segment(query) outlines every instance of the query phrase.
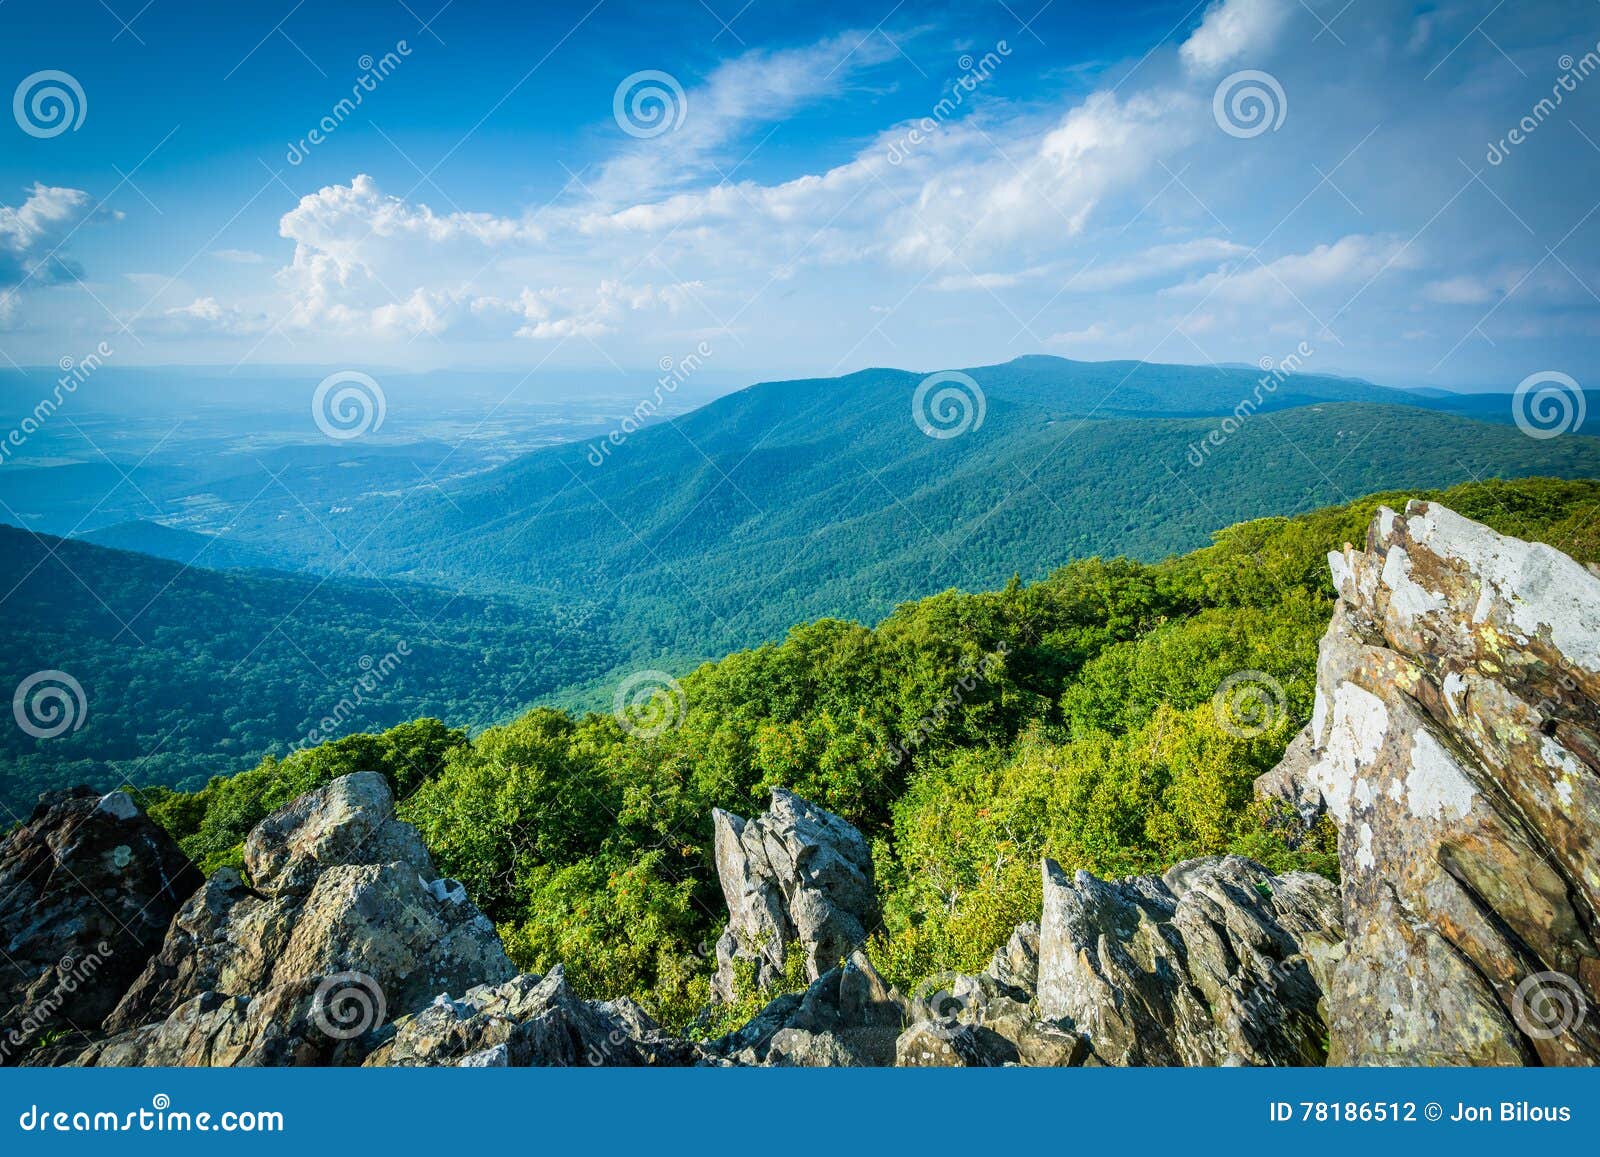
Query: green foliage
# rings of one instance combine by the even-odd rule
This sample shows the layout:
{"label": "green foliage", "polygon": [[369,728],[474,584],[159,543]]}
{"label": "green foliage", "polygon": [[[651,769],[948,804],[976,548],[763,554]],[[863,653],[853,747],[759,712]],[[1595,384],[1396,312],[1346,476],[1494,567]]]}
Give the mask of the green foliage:
{"label": "green foliage", "polygon": [[382,772],[398,795],[405,795],[437,775],[451,753],[466,744],[466,734],[432,719],[420,719],[377,734],[356,734],[294,753],[281,760],[268,755],[257,767],[231,777],[215,777],[197,792],[182,792],[158,787],[135,790],[149,813],[175,837],[187,855],[208,873],[221,866],[242,866],[241,845],[249,830],[279,807],[339,777],[359,771]]}
{"label": "green foliage", "polygon": [[[267,810],[344,771],[378,766],[408,793],[401,814],[419,827],[442,872],[460,879],[499,927],[518,965],[540,971],[562,962],[581,991],[598,996],[632,995],[669,1025],[729,1028],[771,994],[749,993],[711,1027],[703,1018],[714,942],[726,918],[710,847],[713,807],[748,815],[763,808],[772,786],[786,786],[851,819],[871,841],[886,916],[869,949],[885,976],[906,989],[942,971],[979,969],[1016,924],[1039,916],[1041,856],[1108,876],[1155,871],[1192,856],[1237,851],[1279,870],[1337,870],[1331,826],[1291,849],[1282,838],[1282,816],[1253,800],[1253,779],[1272,767],[1311,712],[1317,643],[1332,609],[1326,552],[1361,536],[1380,500],[1399,506],[1405,495],[1385,495],[1291,519],[1274,518],[1228,528],[1206,548],[1157,564],[1092,558],[1067,565],[1040,582],[977,595],[949,592],[900,606],[874,629],[830,619],[794,628],[784,642],[737,653],[687,674],[677,726],[650,738],[629,735],[613,717],[537,709],[470,741],[430,720],[326,744],[189,793],[159,792],[150,810],[209,866],[235,855],[239,839]],[[1600,558],[1600,483],[1530,480],[1466,485],[1434,497],[1500,530],[1552,543],[1586,563]],[[1242,672],[1265,708],[1246,721],[1217,705],[1219,687]]]}

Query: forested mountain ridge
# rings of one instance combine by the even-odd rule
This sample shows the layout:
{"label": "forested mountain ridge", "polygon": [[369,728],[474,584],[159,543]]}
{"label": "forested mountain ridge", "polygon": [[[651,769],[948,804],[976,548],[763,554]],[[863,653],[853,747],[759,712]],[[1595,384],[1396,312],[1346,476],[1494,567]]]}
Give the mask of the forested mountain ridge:
{"label": "forested mountain ridge", "polygon": [[[1202,546],[1219,527],[1266,515],[1290,515],[1394,486],[1422,491],[1482,477],[1600,477],[1600,439],[1580,434],[1537,440],[1516,429],[1421,408],[1413,396],[1352,380],[1295,373],[1265,392],[1256,370],[1027,359],[970,371],[981,392],[959,437],[929,437],[913,409],[919,375],[893,370],[752,387],[683,416],[614,439],[552,446],[439,490],[412,468],[417,484],[346,501],[300,502],[289,492],[253,526],[243,519],[221,540],[143,523],[93,532],[104,543],[151,548],[174,562],[0,530],[0,578],[9,596],[0,653],[13,688],[38,670],[65,670],[88,688],[89,714],[81,728],[46,742],[12,728],[0,742],[0,799],[23,809],[41,787],[124,778],[191,786],[306,741],[435,714],[469,729],[502,721],[533,705],[608,707],[622,679],[640,669],[681,675],[717,655],[781,638],[793,623],[822,617],[877,623],[902,602],[944,590],[984,591],[1017,576],[1035,582],[1071,559],[1117,554],[1147,563]],[[351,689],[403,641],[413,656],[351,703]],[[271,559],[280,567],[319,563],[323,575],[204,570]],[[319,459],[319,478],[337,473],[336,458]]]}
{"label": "forested mountain ridge", "polygon": [[[575,715],[543,708],[471,739],[426,720],[376,736],[351,736],[188,793],[143,792],[147,807],[202,867],[237,863],[244,834],[276,807],[353,770],[379,770],[392,782],[443,874],[460,880],[496,925],[516,965],[541,972],[561,963],[582,992],[597,997],[631,994],[670,1024],[683,1024],[705,1006],[712,965],[705,951],[724,917],[707,820],[713,808],[753,816],[781,786],[855,823],[870,842],[884,920],[868,945],[874,965],[905,990],[931,976],[979,969],[1017,924],[1039,916],[1041,856],[1109,877],[1162,870],[1181,859],[1227,852],[1245,854],[1275,870],[1337,871],[1330,826],[1292,839],[1280,813],[1254,799],[1254,779],[1274,766],[1312,712],[1318,645],[1334,605],[1327,552],[1364,537],[1377,509],[1427,497],[1503,533],[1552,545],[1584,563],[1600,562],[1600,481],[1533,480],[1462,485],[1437,495],[1389,492],[1297,517],[1242,523],[1219,533],[1213,545],[1151,566],[1123,559],[1075,561],[1039,583],[969,596],[950,592],[901,606],[875,630],[830,619],[794,628],[786,640],[708,663],[659,695],[645,714]],[[748,1016],[771,992],[731,1012]]]}
{"label": "forested mountain ridge", "polygon": [[1063,561],[1098,553],[1152,560],[1197,547],[1222,525],[1271,514],[1293,514],[1391,486],[1437,487],[1484,477],[1600,475],[1600,441],[1578,435],[1538,442],[1508,423],[1477,422],[1432,411],[1428,398],[1355,380],[1299,373],[1277,380],[1257,370],[1027,357],[966,371],[980,392],[958,437],[928,437],[912,409],[922,374],[872,369],[840,378],[759,384],[614,443],[599,439],[540,450],[436,492],[371,499],[335,516],[287,514],[265,530],[314,570],[406,577],[546,605],[612,606],[630,625],[623,652],[702,658],[780,634],[794,620],[832,614],[873,622],[902,600],[950,587],[980,590],[1015,574],[1037,579]]}
{"label": "forested mountain ridge", "polygon": [[612,661],[594,645],[602,617],[575,631],[577,623],[501,600],[468,598],[421,585],[335,580],[265,571],[223,572],[0,526],[0,592],[8,592],[6,626],[0,633],[0,667],[12,689],[40,670],[66,672],[83,692],[69,731],[39,739],[17,725],[0,728],[0,804],[24,815],[39,791],[83,783],[105,787],[119,780],[191,785],[253,765],[264,753],[286,754],[294,747],[431,713],[465,726],[492,724],[557,686],[595,677]]}

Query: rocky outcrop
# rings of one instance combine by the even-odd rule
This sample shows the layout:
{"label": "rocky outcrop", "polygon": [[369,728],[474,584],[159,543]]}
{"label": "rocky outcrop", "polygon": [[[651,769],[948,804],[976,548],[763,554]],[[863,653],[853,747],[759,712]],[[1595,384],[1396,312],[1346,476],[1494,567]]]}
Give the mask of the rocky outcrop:
{"label": "rocky outcrop", "polygon": [[0,1064],[18,1064],[42,1037],[98,1030],[122,993],[159,947],[174,912],[200,885],[203,879],[167,834],[145,816],[127,792],[102,795],[85,787],[43,796],[29,819],[0,840],[0,944],[6,960],[0,971]]}
{"label": "rocky outcrop", "polygon": [[494,1067],[519,1066],[675,1066],[695,1064],[703,1058],[698,1048],[663,1031],[637,1004],[627,999],[605,1003],[582,1000],[572,990],[560,965],[543,977],[524,974],[498,985],[474,987],[457,1000],[443,994],[421,1011],[397,1022],[392,1037],[366,1058],[366,1065]]}
{"label": "rocky outcrop", "polygon": [[856,951],[841,965],[826,972],[801,993],[784,994],[775,999],[741,1030],[706,1045],[711,1054],[737,1065],[817,1067],[881,1067],[895,1064],[896,1044],[909,1011],[903,996],[884,981],[862,952]]}
{"label": "rocky outcrop", "polygon": [[785,957],[791,946],[803,953],[807,978],[815,982],[861,946],[880,920],[870,850],[860,832],[842,818],[779,788],[773,790],[769,810],[747,821],[720,809],[713,811],[714,842],[717,871],[729,913],[729,924],[716,946],[717,968],[712,987],[714,998],[727,1003],[737,996],[736,961],[753,962],[756,987],[768,987],[783,975]]}
{"label": "rocky outcrop", "polygon": [[1071,878],[1053,862],[1045,860],[1037,1006],[1042,1017],[1087,1036],[1091,1063],[1115,1065],[1304,1065],[1324,1062],[1324,1027],[1318,1011],[1325,963],[1342,938],[1337,890],[1328,880],[1302,872],[1276,876],[1251,861],[1229,856],[1187,861],[1160,877],[1137,877],[1108,884],[1081,870]]}
{"label": "rocky outcrop", "polygon": [[104,1022],[113,1037],[91,1047],[78,1058],[85,1064],[313,1064],[357,1061],[393,1016],[419,1011],[441,993],[508,981],[515,973],[490,922],[473,906],[458,882],[440,878],[413,828],[393,818],[393,797],[381,775],[361,773],[339,779],[276,812],[251,831],[244,848],[245,877],[230,869],[219,870],[178,912],[162,945]]}
{"label": "rocky outcrop", "polygon": [[1552,547],[1510,539],[1433,503],[1411,502],[1403,514],[1380,510],[1360,551],[1349,547],[1329,557],[1340,599],[1320,649],[1310,762],[1295,776],[1323,801],[1339,829],[1346,950],[1330,977],[1331,1061],[1344,1064],[1592,1064],[1600,1062],[1600,1019],[1583,1013],[1600,1004],[1600,679],[1600,579]]}
{"label": "rocky outcrop", "polygon": [[1041,1019],[1037,1001],[1040,925],[1028,923],[1017,927],[1006,944],[996,950],[988,967],[976,975],[955,974],[933,978],[921,985],[911,1004],[912,1023],[897,1041],[896,1064],[903,1067],[987,1067],[1016,1064],[1038,1067],[1064,1067],[1082,1064],[1088,1054],[1087,1039],[1062,1022]]}

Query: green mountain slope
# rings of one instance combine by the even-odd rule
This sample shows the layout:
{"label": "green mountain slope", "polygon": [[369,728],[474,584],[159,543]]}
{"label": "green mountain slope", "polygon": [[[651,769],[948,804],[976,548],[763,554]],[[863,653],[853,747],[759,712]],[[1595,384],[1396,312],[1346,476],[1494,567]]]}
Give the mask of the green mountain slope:
{"label": "green mountain slope", "polygon": [[[846,816],[871,839],[885,919],[867,946],[875,964],[906,991],[943,973],[974,970],[1040,905],[1039,856],[1108,876],[1158,870],[1187,857],[1237,851],[1274,867],[1336,871],[1330,826],[1292,847],[1282,838],[1281,815],[1253,801],[1252,780],[1273,765],[1312,711],[1317,645],[1333,607],[1326,552],[1363,536],[1378,505],[1429,496],[1502,532],[1549,543],[1588,563],[1600,560],[1600,481],[1529,480],[1461,486],[1441,494],[1389,493],[1310,513],[1231,526],[1204,549],[1154,565],[1089,559],[1059,569],[1037,584],[972,595],[946,593],[902,606],[875,629],[829,619],[794,628],[784,642],[730,655],[664,688],[644,717],[576,716],[542,708],[466,742],[438,727],[342,740],[188,794],[148,793],[146,802],[191,855],[211,866],[235,860],[245,831],[274,807],[358,765],[389,774],[442,871],[465,882],[521,966],[538,972],[559,961],[590,996],[633,995],[669,1024],[683,1024],[705,1006],[710,944],[726,917],[713,860],[710,810],[760,811],[772,786],[785,786]],[[1232,716],[1224,690],[1245,678],[1257,695],[1255,715]]]}
{"label": "green mountain slope", "polygon": [[131,520],[73,536],[78,540],[114,549],[139,553],[185,565],[215,570],[254,569],[273,569],[272,558],[265,552],[237,543],[218,535],[210,535],[145,520]]}
{"label": "green mountain slope", "polygon": [[583,629],[544,612],[423,587],[254,572],[218,572],[0,526],[0,589],[7,611],[0,635],[0,675],[8,694],[37,671],[65,671],[82,687],[81,725],[58,736],[38,739],[10,720],[0,730],[0,804],[24,815],[40,791],[80,782],[109,787],[117,782],[194,784],[250,766],[265,753],[286,754],[293,746],[434,714],[463,725],[487,724],[514,712],[554,686],[593,677],[610,664],[591,644],[597,619]]}
{"label": "green mountain slope", "polygon": [[[1423,398],[1349,379],[1296,375],[1263,392],[1259,370],[1029,359],[969,371],[984,395],[984,421],[956,438],[929,438],[912,417],[919,374],[877,369],[842,378],[761,384],[613,444],[600,441],[540,450],[440,492],[369,500],[335,516],[278,519],[269,531],[303,562],[338,573],[379,573],[507,595],[545,607],[613,608],[628,627],[622,653],[699,659],[780,634],[793,620],[829,614],[875,621],[901,600],[953,586],[971,590],[997,585],[1014,573],[1034,579],[1070,558],[1110,552],[1151,560],[1201,545],[1211,531],[1242,519],[1307,510],[1385,487],[1446,485],[1479,477],[1600,474],[1600,441],[1575,435],[1538,442],[1508,424],[1472,421],[1422,408]],[[1257,411],[1236,422],[1232,415],[1246,398]]]}

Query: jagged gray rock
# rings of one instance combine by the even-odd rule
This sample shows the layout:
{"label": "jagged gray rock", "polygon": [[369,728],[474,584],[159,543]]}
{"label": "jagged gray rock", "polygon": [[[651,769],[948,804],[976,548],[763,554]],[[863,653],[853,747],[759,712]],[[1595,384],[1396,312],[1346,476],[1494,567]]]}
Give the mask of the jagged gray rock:
{"label": "jagged gray rock", "polygon": [[1136,877],[1108,884],[1083,871],[1070,878],[1053,861],[1044,861],[1044,902],[1040,936],[1038,1007],[1042,1016],[1088,1037],[1092,1063],[1119,1065],[1316,1065],[1324,1062],[1323,1023],[1318,1013],[1320,962],[1336,952],[1342,933],[1337,892],[1332,882],[1303,872],[1276,876],[1251,861],[1232,856],[1186,861],[1161,877]]}
{"label": "jagged gray rock", "polygon": [[1292,848],[1299,847],[1327,810],[1320,793],[1308,781],[1307,773],[1315,760],[1312,730],[1309,725],[1296,734],[1277,766],[1255,779],[1254,790],[1257,799],[1276,803],[1280,809],[1268,819],[1284,836],[1287,844]]}
{"label": "jagged gray rock", "polygon": [[1086,1039],[1062,1023],[1041,1019],[1036,998],[1039,958],[1039,924],[1030,923],[1017,926],[1006,944],[996,949],[988,966],[979,975],[949,974],[925,980],[910,1002],[912,1022],[897,1041],[897,1065],[908,1067],[1023,1065],[1042,1067],[1063,1067],[1081,1064],[1088,1052]]}
{"label": "jagged gray rock", "polygon": [[1600,1018],[1582,1013],[1600,1005],[1600,580],[1552,547],[1508,538],[1434,503],[1411,502],[1404,515],[1382,508],[1368,530],[1365,546],[1329,555],[1339,601],[1320,648],[1309,766],[1289,770],[1324,802],[1338,827],[1347,950],[1330,977],[1331,1061],[1346,1064],[1592,1064],[1600,1062]]}
{"label": "jagged gray rock", "polygon": [[173,913],[200,885],[203,878],[168,835],[149,819],[125,791],[100,794],[85,787],[44,795],[28,820],[0,839],[0,944],[6,960],[0,968],[0,1064],[20,1064],[43,1036],[66,1032],[88,1033],[98,1029],[126,987],[158,949]]}
{"label": "jagged gray rock", "polygon": [[664,1031],[633,1001],[593,1002],[578,998],[567,981],[560,965],[543,977],[524,974],[498,985],[472,988],[456,1001],[443,994],[425,1009],[396,1023],[393,1037],[367,1057],[366,1065],[412,1066],[456,1064],[465,1067],[532,1066],[593,1066],[622,1067],[691,1065],[703,1057],[696,1047]]}
{"label": "jagged gray rock", "polygon": [[896,1043],[909,1011],[902,995],[886,983],[860,951],[853,952],[842,966],[827,971],[802,993],[785,994],[773,1000],[741,1030],[705,1045],[709,1053],[737,1065],[820,1067],[826,1066],[879,1067],[895,1064]]}
{"label": "jagged gray rock", "polygon": [[766,988],[782,977],[786,952],[792,944],[804,953],[807,979],[816,980],[861,946],[880,920],[870,850],[860,832],[847,821],[780,788],[773,789],[769,811],[747,820],[718,809],[713,812],[716,867],[731,921],[715,947],[718,965],[711,990],[718,1001],[733,1001],[737,989],[735,961],[754,961],[756,987]]}
{"label": "jagged gray rock", "polygon": [[250,883],[229,868],[217,872],[179,911],[162,945],[104,1023],[115,1036],[84,1051],[81,1064],[293,1064],[354,1062],[388,1018],[424,1008],[438,993],[506,981],[516,974],[490,922],[471,903],[456,882],[440,879],[413,828],[394,819],[392,794],[380,775],[358,772],[297,799],[258,825],[245,841],[244,860]]}

